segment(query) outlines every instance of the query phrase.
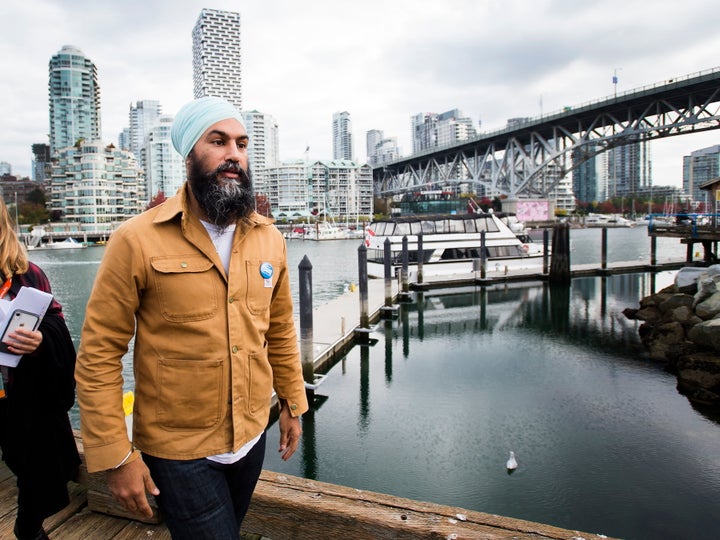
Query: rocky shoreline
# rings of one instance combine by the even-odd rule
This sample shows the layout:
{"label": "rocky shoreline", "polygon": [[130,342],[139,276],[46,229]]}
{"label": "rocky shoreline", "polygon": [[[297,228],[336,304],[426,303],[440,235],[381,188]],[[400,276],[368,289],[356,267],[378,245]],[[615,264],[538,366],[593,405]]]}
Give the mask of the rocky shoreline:
{"label": "rocky shoreline", "polygon": [[714,265],[706,268],[688,267],[679,271],[673,284],[658,292],[642,299],[638,309],[628,308],[622,312],[627,318],[644,321],[639,329],[640,338],[653,360],[664,362],[667,370],[677,375],[678,390],[694,404],[720,406],[720,265]]}

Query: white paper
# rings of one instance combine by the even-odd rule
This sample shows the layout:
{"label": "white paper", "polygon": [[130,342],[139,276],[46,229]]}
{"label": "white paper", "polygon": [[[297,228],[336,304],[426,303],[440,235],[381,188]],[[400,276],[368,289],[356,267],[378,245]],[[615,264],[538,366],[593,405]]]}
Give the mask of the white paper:
{"label": "white paper", "polygon": [[[42,319],[53,298],[52,294],[30,287],[22,286],[16,296],[11,302],[3,302],[0,311],[3,311],[1,315],[0,330],[0,336],[2,336],[9,322],[10,315],[17,309],[23,310],[37,315],[40,321]],[[12,367],[16,367],[22,356],[0,351],[0,365]]]}

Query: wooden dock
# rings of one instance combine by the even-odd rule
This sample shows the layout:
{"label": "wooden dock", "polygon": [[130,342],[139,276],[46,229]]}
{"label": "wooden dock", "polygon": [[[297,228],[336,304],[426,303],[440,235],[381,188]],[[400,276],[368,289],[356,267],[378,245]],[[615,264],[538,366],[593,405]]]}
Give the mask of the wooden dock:
{"label": "wooden dock", "polygon": [[[243,527],[242,539],[247,540],[306,540],[345,538],[356,540],[485,539],[489,540],[512,539],[522,540],[555,539],[570,540],[608,538],[600,534],[572,531],[538,523],[413,500],[270,472],[263,471]],[[132,540],[139,539],[170,540],[170,534],[162,523],[146,523],[127,518],[126,512],[115,503],[104,487],[103,475],[90,475],[83,469],[77,483],[69,484],[72,496],[70,505],[44,522],[50,538],[66,540]],[[313,346],[316,370],[321,370],[329,365],[335,357],[353,346],[360,319],[359,292],[355,289],[326,304],[313,307]],[[4,464],[0,464],[0,540],[12,540],[17,494],[15,479]],[[368,319],[375,323],[382,315],[386,295],[384,280],[371,280],[368,284],[368,305],[373,307]],[[546,278],[537,272],[511,276],[489,273],[481,284],[474,275],[463,277],[478,285],[514,280],[538,281]],[[609,269],[575,268],[576,276],[611,272],[648,271],[647,265],[616,265]],[[394,281],[391,286],[392,297],[397,296],[399,284]],[[426,286],[443,287],[449,284],[444,280]],[[683,266],[680,261],[655,270]]]}

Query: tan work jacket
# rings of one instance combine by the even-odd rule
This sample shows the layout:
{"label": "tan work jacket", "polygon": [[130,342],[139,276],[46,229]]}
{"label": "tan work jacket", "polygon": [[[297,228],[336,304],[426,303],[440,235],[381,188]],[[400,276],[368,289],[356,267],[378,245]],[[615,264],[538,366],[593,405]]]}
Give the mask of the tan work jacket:
{"label": "tan work jacket", "polygon": [[133,445],[154,456],[170,459],[192,459],[236,450],[267,427],[273,386],[279,397],[286,399],[294,416],[304,413],[308,408],[297,344],[284,239],[271,220],[256,214],[238,223],[233,242],[229,276],[225,275],[224,267],[206,230],[187,207],[186,184],[180,192],[163,204],[127,221],[111,235],[88,302],[76,369],[77,390],[86,460],[89,472],[112,468],[123,460],[130,449],[122,405],[122,359],[134,334],[133,366],[135,386]]}

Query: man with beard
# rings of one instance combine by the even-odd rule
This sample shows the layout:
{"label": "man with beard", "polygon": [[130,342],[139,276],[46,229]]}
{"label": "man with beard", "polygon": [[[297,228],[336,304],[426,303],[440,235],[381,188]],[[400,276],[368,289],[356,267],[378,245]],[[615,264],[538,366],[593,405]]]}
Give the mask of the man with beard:
{"label": "man with beard", "polygon": [[[286,460],[296,451],[301,433],[299,416],[308,409],[296,338],[284,239],[270,220],[254,212],[254,199],[247,155],[248,137],[239,112],[223,99],[207,97],[186,104],[176,115],[171,134],[174,147],[186,159],[187,181],[175,197],[129,220],[115,231],[107,245],[86,310],[76,371],[82,433],[88,472],[105,471],[110,492],[128,511],[151,517],[147,493],[154,494],[174,539],[236,540],[262,466],[272,390],[280,400],[280,451]],[[133,365],[135,392],[132,443],[126,428],[122,403],[122,358],[134,336]]]}

